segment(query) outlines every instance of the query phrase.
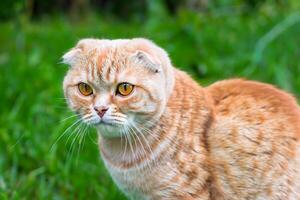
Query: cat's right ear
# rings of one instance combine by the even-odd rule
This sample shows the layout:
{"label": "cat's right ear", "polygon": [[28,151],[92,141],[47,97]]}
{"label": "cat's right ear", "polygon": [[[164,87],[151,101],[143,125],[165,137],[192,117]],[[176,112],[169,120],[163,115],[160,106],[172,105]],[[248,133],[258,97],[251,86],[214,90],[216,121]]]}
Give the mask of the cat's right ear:
{"label": "cat's right ear", "polygon": [[133,56],[134,60],[137,62],[144,64],[145,67],[156,73],[159,73],[161,70],[161,64],[156,61],[147,53],[143,51],[139,50],[138,51],[137,50]]}
{"label": "cat's right ear", "polygon": [[74,48],[72,49],[63,55],[62,59],[62,63],[66,64],[70,66],[72,66],[77,62],[78,62],[79,57],[80,59],[80,54],[82,53],[82,49],[80,48]]}

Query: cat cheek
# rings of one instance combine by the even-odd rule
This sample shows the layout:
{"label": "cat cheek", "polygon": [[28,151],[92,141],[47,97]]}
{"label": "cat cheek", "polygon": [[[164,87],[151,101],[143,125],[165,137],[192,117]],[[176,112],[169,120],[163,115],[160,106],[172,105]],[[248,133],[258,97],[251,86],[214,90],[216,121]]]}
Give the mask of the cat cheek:
{"label": "cat cheek", "polygon": [[140,108],[140,106],[137,106],[136,103],[129,101],[125,101],[127,102],[123,102],[118,105],[119,109],[121,113],[126,113],[124,114],[131,112],[137,112]]}
{"label": "cat cheek", "polygon": [[77,104],[78,103],[74,100],[73,95],[66,94],[65,96],[68,107],[70,107],[73,111],[76,110]]}
{"label": "cat cheek", "polygon": [[82,110],[86,110],[91,106],[91,102],[88,100],[83,99],[79,97],[76,95],[72,95],[69,97],[67,97],[67,101],[70,108],[75,111],[78,112]]}

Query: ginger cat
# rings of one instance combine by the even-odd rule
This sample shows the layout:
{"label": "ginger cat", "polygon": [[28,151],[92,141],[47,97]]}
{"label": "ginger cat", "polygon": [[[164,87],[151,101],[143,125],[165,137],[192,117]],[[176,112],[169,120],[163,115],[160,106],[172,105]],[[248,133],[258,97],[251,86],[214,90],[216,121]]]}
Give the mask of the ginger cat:
{"label": "ginger cat", "polygon": [[63,62],[71,66],[63,82],[65,96],[71,109],[80,115],[83,122],[94,126],[99,133],[99,146],[102,157],[107,168],[116,184],[130,199],[145,200],[174,200],[178,199],[189,200],[293,200],[300,199],[300,109],[292,96],[267,84],[239,79],[220,81],[206,88],[201,87],[185,73],[173,67],[165,51],[146,38],[112,40],[83,39],[72,49],[63,56]]}

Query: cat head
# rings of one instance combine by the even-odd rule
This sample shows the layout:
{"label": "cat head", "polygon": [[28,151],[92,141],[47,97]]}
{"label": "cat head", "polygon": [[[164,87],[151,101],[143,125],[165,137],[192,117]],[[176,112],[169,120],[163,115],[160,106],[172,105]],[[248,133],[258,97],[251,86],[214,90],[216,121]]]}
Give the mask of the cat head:
{"label": "cat head", "polygon": [[127,133],[130,129],[154,123],[159,119],[165,109],[167,101],[173,89],[174,79],[173,68],[165,51],[150,41],[145,39],[137,39],[102,40],[94,39],[83,39],[79,41],[77,45],[63,56],[63,62],[70,66],[69,70],[64,79],[63,85],[64,93],[68,103],[69,107],[79,115],[84,123],[95,126],[104,137],[117,137]]}

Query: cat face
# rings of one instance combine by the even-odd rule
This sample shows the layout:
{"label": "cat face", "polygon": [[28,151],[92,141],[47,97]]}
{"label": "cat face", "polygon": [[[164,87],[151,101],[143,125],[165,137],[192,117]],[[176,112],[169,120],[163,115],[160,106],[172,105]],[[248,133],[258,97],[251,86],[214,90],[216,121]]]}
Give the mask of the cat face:
{"label": "cat face", "polygon": [[85,39],[78,42],[76,47],[66,53],[63,57],[64,63],[70,65],[70,69],[65,77],[63,85],[64,89],[64,93],[70,108],[74,111],[79,114],[83,122],[95,126],[104,137],[117,137],[128,132],[128,130],[142,126],[150,125],[159,119],[165,108],[167,100],[172,90],[174,81],[173,70],[168,57],[164,51],[149,41],[144,39],[122,40],[107,40]]}

